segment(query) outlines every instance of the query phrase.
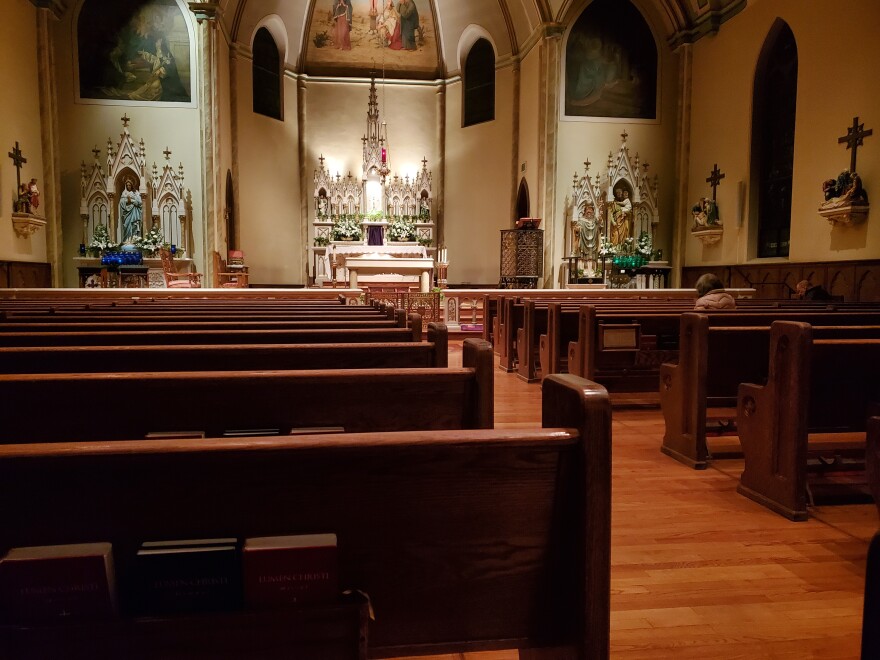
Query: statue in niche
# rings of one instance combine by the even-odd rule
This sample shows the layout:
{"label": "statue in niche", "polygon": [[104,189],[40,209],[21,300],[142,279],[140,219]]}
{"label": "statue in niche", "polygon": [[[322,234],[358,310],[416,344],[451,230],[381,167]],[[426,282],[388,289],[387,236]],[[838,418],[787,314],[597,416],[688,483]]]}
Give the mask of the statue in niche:
{"label": "statue in niche", "polygon": [[575,254],[578,256],[588,260],[594,261],[597,256],[598,240],[598,224],[594,207],[591,205],[585,207],[577,220],[573,223],[575,231]]}
{"label": "statue in niche", "polygon": [[140,235],[143,210],[143,203],[138,192],[134,190],[133,180],[130,178],[126,178],[124,184],[124,190],[120,193],[119,212],[119,217],[122,223],[123,242],[129,242]]}
{"label": "statue in niche", "polygon": [[614,245],[621,245],[625,243],[627,239],[632,238],[633,216],[633,209],[628,190],[622,186],[618,186],[614,190],[615,199],[608,204],[608,216],[610,228],[610,242]]}

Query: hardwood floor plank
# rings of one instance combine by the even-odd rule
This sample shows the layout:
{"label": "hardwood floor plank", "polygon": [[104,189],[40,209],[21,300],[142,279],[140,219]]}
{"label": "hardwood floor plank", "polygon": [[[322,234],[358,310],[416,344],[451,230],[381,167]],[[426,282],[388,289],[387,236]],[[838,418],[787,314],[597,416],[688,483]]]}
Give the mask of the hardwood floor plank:
{"label": "hardwood floor plank", "polygon": [[[664,426],[660,410],[618,409],[613,410],[613,446],[611,650],[613,659],[792,658],[850,659],[859,656],[865,564],[869,540],[879,525],[874,504],[813,507],[808,522],[792,523],[735,492],[743,463],[742,459],[717,460],[705,471],[691,470],[659,452]],[[541,424],[541,384],[531,384],[495,369],[496,427],[522,428]],[[465,660],[507,660],[519,657],[513,651],[504,653],[465,654]],[[450,366],[460,362],[460,342],[450,342]],[[443,660],[460,660],[460,656],[442,656]]]}

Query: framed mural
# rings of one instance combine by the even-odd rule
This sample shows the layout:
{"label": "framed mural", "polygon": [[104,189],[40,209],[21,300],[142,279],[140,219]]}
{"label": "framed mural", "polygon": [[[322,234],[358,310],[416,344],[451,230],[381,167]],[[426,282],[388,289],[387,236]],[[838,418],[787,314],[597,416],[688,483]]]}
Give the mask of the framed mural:
{"label": "framed mural", "polygon": [[432,0],[314,0],[308,25],[305,70],[309,75],[366,75],[384,70],[387,77],[434,79],[440,74],[437,33]]}
{"label": "framed mural", "polygon": [[178,0],[83,0],[76,22],[76,64],[78,101],[85,103],[104,103],[137,105],[154,104],[193,106],[195,99],[193,75],[195,48],[191,22],[187,18],[188,9]]}
{"label": "framed mural", "polygon": [[658,56],[656,44],[651,30],[639,11],[629,0],[594,0],[584,10],[570,30],[566,44],[564,115],[570,117],[612,118],[657,120]]}

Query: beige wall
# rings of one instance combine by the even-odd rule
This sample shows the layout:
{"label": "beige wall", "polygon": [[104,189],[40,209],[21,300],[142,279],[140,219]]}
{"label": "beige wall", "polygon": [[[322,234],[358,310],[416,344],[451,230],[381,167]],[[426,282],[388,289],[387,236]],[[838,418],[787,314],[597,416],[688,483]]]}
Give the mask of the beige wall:
{"label": "beige wall", "polygon": [[250,282],[257,284],[303,284],[305,280],[305,261],[302,230],[297,108],[297,81],[288,75],[283,82],[284,104],[283,121],[253,113],[252,60],[238,56],[232,64],[237,69],[237,121],[238,185],[238,222],[241,248],[245,253],[250,269]]}
{"label": "beige wall", "polygon": [[737,181],[749,183],[752,91],[756,63],[767,35],[777,16],[787,22],[796,39],[799,60],[794,161],[790,261],[853,260],[880,257],[880,227],[875,210],[864,225],[852,228],[833,228],[815,212],[822,200],[821,183],[849,167],[850,153],[837,142],[856,115],[876,132],[858,152],[858,169],[868,193],[876,198],[880,176],[880,89],[871,82],[873,63],[880,61],[880,43],[875,36],[880,20],[880,4],[874,0],[854,0],[845,5],[845,28],[836,23],[842,6],[830,0],[752,0],[747,8],[723,26],[718,35],[700,40],[694,47],[693,90],[689,197],[691,203],[710,192],[705,180],[715,162],[727,175],[718,190],[718,205],[726,229],[721,244],[705,249],[694,237],[687,237],[686,265],[745,263],[755,252],[754,208],[744,208],[742,226],[737,226]]}
{"label": "beige wall", "polygon": [[[21,238],[14,232],[11,219],[16,192],[16,169],[8,155],[17,140],[27,162],[20,173],[24,182],[36,177],[41,192],[46,193],[43,165],[38,78],[37,41],[37,11],[29,0],[4,0],[0,30],[0,89],[6,90],[0,107],[0,149],[2,153],[0,160],[0,260],[46,262],[46,229],[40,229],[30,237]],[[37,212],[42,215],[42,206]]]}
{"label": "beige wall", "polygon": [[[84,161],[90,165],[94,160],[91,150],[97,145],[101,150],[101,162],[106,164],[108,136],[116,148],[122,128],[121,118],[125,113],[131,118],[129,129],[135,141],[143,139],[146,146],[148,171],[155,161],[160,167],[164,160],[163,150],[167,147],[172,151],[171,161],[173,165],[184,164],[185,188],[191,191],[194,244],[189,256],[195,256],[198,272],[206,272],[202,257],[204,252],[205,220],[202,209],[202,158],[199,107],[177,108],[154,104],[132,105],[81,103],[75,100],[75,12],[72,8],[54,27],[60,142],[59,149],[59,165],[61,181],[61,208],[63,228],[63,262],[65,286],[78,286],[77,270],[73,258],[78,255],[78,247],[82,240],[82,224],[80,218],[80,164]],[[194,61],[192,83],[194,98],[198,97],[199,65]]]}
{"label": "beige wall", "polygon": [[[540,48],[532,48],[522,61],[520,67],[520,92],[519,105],[520,109],[518,165],[517,169],[518,177],[516,183],[518,189],[520,179],[525,178],[529,190],[530,212],[534,218],[540,215],[539,166],[539,130]],[[521,170],[525,163],[525,173]]]}
{"label": "beige wall", "polygon": [[511,177],[513,159],[517,158],[513,151],[513,71],[511,66],[496,70],[495,121],[462,128],[462,83],[458,81],[448,86],[446,156],[445,234],[450,263],[448,278],[452,283],[495,284],[499,281],[500,263],[500,230],[513,228],[511,202],[513,184]]}

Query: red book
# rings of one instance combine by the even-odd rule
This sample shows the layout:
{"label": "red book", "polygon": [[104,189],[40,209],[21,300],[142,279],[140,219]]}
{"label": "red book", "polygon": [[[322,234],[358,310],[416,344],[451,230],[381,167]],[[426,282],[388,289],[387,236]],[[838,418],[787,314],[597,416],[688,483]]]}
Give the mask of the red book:
{"label": "red book", "polygon": [[116,612],[116,597],[111,545],[107,543],[81,544],[12,548],[0,562],[0,603],[3,620],[10,623],[34,623],[76,621],[111,618]]}
{"label": "red book", "polygon": [[243,551],[244,596],[246,606],[254,609],[337,602],[338,594],[337,541],[335,533],[306,535],[250,538],[246,540]]}

